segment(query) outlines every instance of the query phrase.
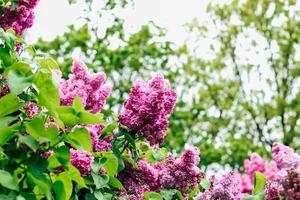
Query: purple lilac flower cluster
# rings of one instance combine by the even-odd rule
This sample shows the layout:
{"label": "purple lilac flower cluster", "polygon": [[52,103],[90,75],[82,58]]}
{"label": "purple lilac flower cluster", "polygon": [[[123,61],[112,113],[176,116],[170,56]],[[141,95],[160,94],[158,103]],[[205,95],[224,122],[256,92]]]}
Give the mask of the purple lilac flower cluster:
{"label": "purple lilac flower cluster", "polygon": [[199,155],[199,151],[196,149],[188,149],[177,159],[170,155],[164,162],[149,164],[146,159],[142,159],[137,162],[140,169],[136,169],[129,164],[126,164],[126,168],[118,175],[119,180],[122,182],[126,189],[126,191],[121,191],[121,195],[127,195],[131,197],[131,199],[143,199],[143,193],[149,191],[154,191],[158,192],[163,189],[176,189],[182,192],[186,199],[188,198],[188,188],[196,186],[204,176],[204,173],[196,166],[200,163]]}
{"label": "purple lilac flower cluster", "polygon": [[211,188],[202,193],[199,194],[196,198],[196,200],[217,200],[221,199],[228,200],[240,200],[242,199],[242,195],[240,192],[240,178],[238,173],[231,171],[218,178],[217,180],[213,175],[210,180],[211,184]]}
{"label": "purple lilac flower cluster", "polygon": [[[283,198],[287,200],[300,199],[300,155],[296,154],[293,149],[289,147],[279,143],[275,143],[272,148],[272,156],[277,166],[278,170],[276,174],[275,180],[270,182],[272,183],[268,185],[267,192],[267,199],[269,200],[274,199],[278,199]],[[277,188],[277,198],[274,198],[275,194]],[[272,196],[273,198],[268,198]],[[272,186],[274,187],[269,187]]]}
{"label": "purple lilac flower cluster", "polygon": [[72,72],[73,73],[68,80],[62,80],[60,86],[60,96],[62,105],[72,105],[73,101],[76,96],[79,96],[86,109],[91,111],[92,113],[96,113],[101,111],[105,103],[107,98],[111,92],[111,87],[107,87],[103,85],[106,79],[106,75],[103,73],[98,73],[94,75],[90,75],[86,66],[83,62],[79,61],[73,61]]}
{"label": "purple lilac flower cluster", "polygon": [[268,166],[267,160],[263,159],[259,154],[255,153],[253,153],[250,157],[250,159],[245,160],[244,163],[245,170],[245,174],[241,175],[241,189],[243,193],[251,193],[253,189],[254,181],[254,176],[256,172],[260,172],[264,174],[266,176],[269,181],[274,180],[278,169],[276,163],[273,161],[271,161]]}
{"label": "purple lilac flower cluster", "polygon": [[24,107],[27,115],[29,119],[31,119],[37,114],[39,110],[37,105],[35,103],[31,102],[30,102]]}
{"label": "purple lilac flower cluster", "polygon": [[100,124],[97,124],[93,125],[86,125],[84,126],[89,132],[90,133],[93,145],[93,149],[95,152],[106,151],[110,150],[112,147],[111,140],[112,142],[113,136],[111,135],[108,137],[101,139],[98,138],[102,135],[102,130],[104,127],[104,125]]}
{"label": "purple lilac flower cluster", "polygon": [[11,7],[6,7],[3,9],[3,13],[0,17],[0,26],[5,30],[9,29],[13,29],[16,33],[18,35],[22,35],[26,29],[30,28],[33,24],[34,18],[34,14],[33,10],[36,6],[39,0],[31,0],[27,1],[23,0],[19,0],[19,5],[14,9],[9,8]]}
{"label": "purple lilac flower cluster", "polygon": [[89,174],[90,173],[90,169],[94,159],[93,160],[92,154],[86,151],[78,150],[74,149],[70,149],[71,159],[70,158],[70,163],[74,166],[80,171],[82,176],[85,176]]}
{"label": "purple lilac flower cluster", "polygon": [[0,75],[0,84],[1,82],[0,89],[0,98],[4,96],[9,93],[10,89],[9,91],[9,87],[7,83],[6,84],[7,79],[6,77],[2,77],[1,73]]}
{"label": "purple lilac flower cluster", "polygon": [[249,160],[245,160],[245,174],[241,175],[241,193],[251,193],[253,189],[254,176],[255,172],[260,172],[264,174],[267,178],[266,191],[266,200],[273,200],[286,199],[290,200],[295,199],[300,199],[300,156],[294,152],[294,150],[289,147],[279,143],[275,143],[272,148],[272,160],[268,165],[266,161],[257,154],[252,154]]}
{"label": "purple lilac flower cluster", "polygon": [[152,81],[147,82],[141,81],[136,82],[131,89],[129,97],[126,101],[123,108],[122,112],[119,116],[119,120],[121,124],[125,126],[139,134],[147,138],[151,145],[157,144],[161,144],[166,134],[167,128],[169,123],[166,117],[172,113],[176,100],[176,92],[170,88],[169,81],[165,80],[163,75],[158,74],[153,77]]}

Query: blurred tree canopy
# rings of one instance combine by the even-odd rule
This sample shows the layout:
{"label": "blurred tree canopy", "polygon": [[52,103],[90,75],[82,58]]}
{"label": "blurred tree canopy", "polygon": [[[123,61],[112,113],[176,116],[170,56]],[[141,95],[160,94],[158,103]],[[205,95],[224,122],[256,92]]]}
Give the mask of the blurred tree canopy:
{"label": "blurred tree canopy", "polygon": [[[186,78],[186,87],[192,87],[194,95],[189,95],[193,102],[190,107],[186,109],[187,102],[183,105],[181,114],[191,121],[188,125],[180,124],[174,131],[174,138],[179,138],[178,134],[184,132],[185,138],[191,143],[200,147],[202,154],[202,161],[208,164],[214,162],[226,163],[233,167],[241,166],[243,161],[249,153],[255,150],[267,157],[266,151],[276,140],[299,150],[300,138],[300,122],[299,118],[300,112],[300,86],[299,77],[300,73],[299,44],[300,28],[300,1],[287,1],[249,0],[243,1],[233,0],[222,4],[217,1],[210,1],[207,8],[208,20],[204,22],[193,20],[187,27],[194,37],[186,44],[189,49],[189,57],[183,67]],[[174,148],[177,141],[173,141]]]}
{"label": "blurred tree canopy", "polygon": [[[241,1],[235,0],[222,4],[217,1],[210,1],[207,8],[208,21],[202,22],[195,20],[188,24],[187,28],[192,37],[180,47],[176,47],[170,42],[164,40],[165,30],[152,23],[142,26],[138,32],[132,33],[126,33],[124,26],[124,19],[118,17],[117,10],[131,5],[135,2],[120,0],[105,0],[98,12],[97,22],[102,20],[103,15],[111,15],[113,23],[107,27],[100,26],[89,14],[96,6],[92,5],[98,1],[86,0],[86,15],[82,18],[86,21],[82,27],[69,26],[69,31],[49,42],[41,39],[34,45],[38,51],[47,52],[58,60],[65,76],[69,73],[72,60],[72,53],[74,49],[80,51],[86,64],[94,71],[104,71],[114,88],[114,92],[108,102],[111,107],[116,103],[122,103],[126,97],[133,82],[139,78],[149,79],[152,73],[158,71],[165,74],[177,91],[178,97],[176,108],[170,119],[170,124],[165,146],[175,151],[181,151],[184,146],[193,145],[198,146],[201,151],[201,164],[206,165],[214,163],[227,164],[232,167],[239,168],[243,165],[243,160],[247,158],[251,152],[255,151],[267,157],[267,152],[275,141],[280,141],[296,149],[300,147],[300,94],[299,90],[300,62],[299,30],[300,24],[300,1],[285,1],[251,0]],[[112,46],[115,40],[118,44],[117,48]],[[121,108],[116,108],[116,113]]]}

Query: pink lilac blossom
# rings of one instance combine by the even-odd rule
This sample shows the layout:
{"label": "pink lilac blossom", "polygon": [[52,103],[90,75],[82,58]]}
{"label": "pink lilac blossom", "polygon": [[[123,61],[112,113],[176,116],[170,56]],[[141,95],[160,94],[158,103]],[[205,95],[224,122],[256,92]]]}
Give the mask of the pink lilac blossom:
{"label": "pink lilac blossom", "polygon": [[200,161],[199,153],[198,149],[194,148],[193,149],[189,149],[184,152],[179,158],[173,161],[170,157],[168,161],[168,162],[164,169],[161,170],[159,174],[161,187],[167,189],[177,189],[179,190],[186,196],[188,192],[188,188],[189,186],[193,187],[200,183],[200,180],[204,177],[204,173],[197,167]]}
{"label": "pink lilac blossom", "polygon": [[266,200],[279,200],[279,187],[278,183],[274,182],[268,182],[266,185],[266,197],[265,195]]}
{"label": "pink lilac blossom", "polygon": [[101,111],[107,99],[111,92],[111,87],[107,87],[103,85],[106,79],[105,73],[99,73],[92,75],[88,74],[88,69],[84,63],[80,61],[74,61],[73,63],[72,70],[73,74],[71,76],[68,80],[62,80],[60,84],[60,96],[62,105],[71,105],[75,97],[78,95],[86,109],[91,111],[92,113],[96,113]]}
{"label": "pink lilac blossom", "polygon": [[138,177],[141,175],[141,172],[134,168],[133,166],[126,162],[125,165],[125,169],[120,173],[119,173],[117,178],[120,180],[125,188],[125,190],[123,190],[119,191],[119,195],[128,197],[129,199],[142,200],[143,200],[143,193],[145,192],[149,192],[150,190],[149,186],[144,182],[143,182],[142,178]]}
{"label": "pink lilac blossom", "polygon": [[300,167],[300,156],[294,152],[294,150],[289,147],[279,143],[275,143],[272,148],[272,157],[273,159],[276,163],[278,169],[280,170],[285,169],[289,169],[293,168],[296,169]]}
{"label": "pink lilac blossom", "polygon": [[148,83],[143,81],[139,81],[134,84],[132,88],[128,99],[125,101],[124,106],[119,116],[119,120],[122,125],[126,126],[130,129],[137,132],[137,133],[146,137],[150,141],[151,145],[158,144],[162,143],[165,136],[168,124],[167,116],[171,114],[175,105],[176,97],[176,92],[172,90],[168,81],[164,79],[164,76],[160,74],[156,74]]}
{"label": "pink lilac blossom", "polygon": [[55,121],[53,117],[49,117],[49,122],[45,123],[45,128],[47,128],[47,129],[51,127],[51,126],[55,126],[59,131],[60,129],[59,125],[55,122]]}
{"label": "pink lilac blossom", "polygon": [[268,164],[266,160],[256,153],[253,153],[250,157],[250,159],[245,160],[244,163],[245,170],[245,174],[241,175],[241,191],[244,193],[251,193],[253,189],[254,181],[254,176],[256,172],[260,172],[264,174],[269,182],[275,179],[275,176],[278,170],[275,162],[270,162],[268,166]]}
{"label": "pink lilac blossom", "polygon": [[27,115],[29,119],[31,119],[37,114],[39,110],[37,105],[35,104],[36,103],[30,102],[25,106],[25,110]]}
{"label": "pink lilac blossom", "polygon": [[71,159],[70,158],[70,163],[77,168],[80,172],[82,176],[85,176],[89,174],[91,169],[91,164],[92,166],[93,160],[94,160],[92,156],[89,152],[81,150],[70,149]]}
{"label": "pink lilac blossom", "polygon": [[187,149],[176,161],[173,156],[169,156],[164,162],[149,164],[146,159],[142,159],[137,162],[139,169],[135,169],[132,165],[126,164],[125,170],[122,171],[118,176],[119,180],[122,182],[126,189],[126,191],[122,191],[122,194],[130,196],[139,200],[143,198],[143,193],[147,191],[154,191],[158,192],[162,189],[177,189],[182,192],[186,200],[188,197],[188,188],[196,186],[200,181],[203,178],[204,174],[197,166],[200,160],[199,157],[199,151],[196,149]]}
{"label": "pink lilac blossom", "polygon": [[[294,152],[294,150],[289,147],[279,143],[275,143],[272,148],[272,157],[277,166],[278,170],[276,174],[275,179],[272,183],[273,185],[277,185],[277,191],[278,195],[277,199],[281,199],[279,197],[289,200],[300,199],[300,156]],[[270,196],[273,196],[274,199],[275,194],[275,189],[271,187],[274,191]],[[267,196],[267,199],[270,200],[272,199]],[[267,188],[267,192],[271,189]]]}
{"label": "pink lilac blossom", "polygon": [[29,8],[35,8],[37,5],[39,1],[40,0],[28,0],[30,1],[26,0],[27,1],[23,0],[19,0],[19,4],[22,5],[24,5]]}
{"label": "pink lilac blossom", "polygon": [[287,171],[287,176],[283,179],[279,181],[279,182],[281,186],[280,191],[279,189],[280,196],[284,197],[285,200],[296,200],[300,199],[300,170],[296,170],[292,169]]}
{"label": "pink lilac blossom", "polygon": [[255,172],[259,172],[264,173],[266,171],[267,165],[267,161],[262,158],[261,156],[256,153],[253,153],[250,158],[250,160],[248,160],[248,159],[244,161],[244,165],[246,174],[248,174],[251,180],[251,183],[254,179],[254,176]]}
{"label": "pink lilac blossom", "polygon": [[223,175],[218,179],[214,177],[211,178],[211,188],[202,193],[199,194],[196,198],[196,200],[221,200],[219,199],[226,200],[240,200],[242,199],[242,195],[240,192],[240,178],[238,173],[232,171],[228,173]]}
{"label": "pink lilac blossom", "polygon": [[4,96],[9,93],[9,86],[6,84],[5,83],[2,87],[2,90],[0,92],[0,97]]}
{"label": "pink lilac blossom", "polygon": [[4,96],[9,93],[10,89],[9,91],[9,87],[7,83],[6,84],[7,79],[6,77],[2,77],[1,73],[0,76],[0,84],[1,82],[0,89],[0,99],[3,95]]}
{"label": "pink lilac blossom", "polygon": [[26,29],[31,27],[33,25],[34,17],[34,12],[31,10],[37,5],[38,1],[36,0],[31,0],[27,2],[28,1],[19,0],[19,5],[13,10],[8,7],[4,7],[2,16],[0,16],[0,26],[5,30],[9,29],[13,29],[16,33],[18,35],[22,35]]}
{"label": "pink lilac blossom", "polygon": [[50,150],[45,152],[44,152],[40,154],[41,157],[45,159],[47,159],[53,155],[54,153],[54,151]]}
{"label": "pink lilac blossom", "polygon": [[97,125],[84,125],[84,126],[89,132],[90,133],[93,145],[93,149],[95,152],[106,151],[110,150],[112,147],[111,140],[112,142],[113,136],[109,136],[105,138],[101,139],[99,137],[101,136],[104,125],[100,124],[95,124]]}

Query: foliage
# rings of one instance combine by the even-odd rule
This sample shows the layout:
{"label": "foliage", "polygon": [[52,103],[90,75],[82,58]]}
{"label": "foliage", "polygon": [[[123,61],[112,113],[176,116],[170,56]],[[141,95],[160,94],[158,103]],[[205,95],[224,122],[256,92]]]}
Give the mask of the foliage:
{"label": "foliage", "polygon": [[[51,57],[23,41],[22,36],[13,29],[4,30],[0,28],[0,173],[0,199],[102,199],[155,199],[159,200],[180,199],[214,200],[221,199],[277,199],[293,197],[298,199],[300,191],[300,155],[288,146],[271,141],[272,149],[272,160],[269,164],[257,154],[253,154],[250,159],[245,161],[246,175],[231,171],[219,177],[205,177],[205,173],[199,169],[200,157],[198,148],[187,148],[177,159],[165,148],[159,147],[165,136],[169,122],[167,118],[173,111],[176,99],[176,93],[162,74],[156,74],[149,82],[139,81],[134,84],[120,114],[115,114],[110,108],[101,112],[107,98],[111,91],[110,87],[103,86],[106,78],[104,73],[91,74],[85,64],[78,60],[73,62],[70,75],[67,80],[63,79],[59,64]],[[168,43],[147,43],[153,37],[148,26],[143,26],[142,31],[123,40],[127,44],[121,53],[103,46],[103,55],[110,51],[128,61],[120,60],[120,74],[134,66],[129,60],[138,58],[139,65],[147,61],[153,66],[163,61],[165,68],[173,52]],[[217,148],[219,144],[210,145],[204,153],[202,164],[209,164],[225,154],[223,161],[237,167],[243,156],[250,150],[245,147],[245,152],[226,158],[226,152],[233,148],[240,149],[240,138],[231,137],[230,141],[224,142],[217,155],[208,156],[208,152],[215,152],[212,148]],[[182,116],[172,122],[171,134],[175,132],[174,127],[182,125],[186,126],[182,120],[189,118],[181,109],[196,105],[196,99],[192,97],[193,104],[183,104],[184,96],[181,90],[179,106],[172,118]],[[86,53],[90,48],[99,53],[89,41],[108,42],[107,38],[97,40],[97,34],[89,35],[94,29],[86,26],[78,30],[87,33],[86,41],[76,40],[81,48],[86,44]],[[234,94],[241,89],[242,77],[236,74],[239,78],[237,84],[233,79],[228,86],[226,79],[212,90],[224,91],[222,85],[231,88],[231,82],[237,89]],[[61,56],[63,62],[71,55],[71,42],[61,53],[49,52],[55,57]],[[114,78],[113,66],[105,68],[111,64],[105,58],[100,65],[112,76],[109,80],[121,81]],[[108,101],[112,108],[116,108],[123,99],[122,95]],[[243,191],[245,177],[250,181],[252,194]],[[72,31],[58,38],[57,45],[69,35],[74,39],[76,35]],[[137,46],[147,33],[144,49],[141,53]],[[105,4],[107,9],[115,9],[116,1],[109,1]],[[206,116],[209,121],[223,124],[221,115],[213,120]],[[251,144],[251,138],[245,137],[245,142],[254,146],[267,141],[260,139],[258,144]],[[167,74],[177,83],[176,71],[171,71]],[[238,107],[248,99],[238,99],[233,104]],[[122,28],[110,30],[108,35],[123,32]],[[95,56],[89,63],[91,68],[97,64]],[[47,52],[50,43],[40,41]],[[64,68],[65,78],[68,73],[69,65],[65,63]],[[210,133],[216,138],[220,136],[217,129]],[[116,92],[122,91],[122,84],[116,84]],[[38,3],[33,0],[21,2],[29,5]],[[207,140],[205,145],[209,144],[211,135],[203,134]],[[291,142],[283,137],[283,142],[293,145],[293,134]],[[201,97],[210,97],[206,91],[202,90]],[[133,72],[144,73],[143,69],[137,68]],[[211,97],[217,107],[219,101]],[[192,126],[194,118],[186,123]],[[121,1],[121,6],[125,6],[127,1]],[[172,146],[171,141],[178,141],[173,138],[167,144]],[[253,112],[252,108],[250,104],[246,106]],[[194,115],[194,111],[185,113]],[[86,1],[91,6],[93,1]],[[148,52],[155,45],[155,50]],[[205,84],[210,89],[211,83]],[[167,49],[161,48],[167,44]],[[192,64],[196,60],[189,60]],[[160,56],[166,56],[166,60]]]}
{"label": "foliage", "polygon": [[203,164],[218,163],[228,164],[233,167],[242,166],[244,159],[253,151],[257,151],[262,155],[269,156],[268,151],[274,142],[280,141],[287,145],[298,149],[300,132],[299,121],[299,45],[299,1],[257,1],[253,0],[245,1],[232,0],[227,2],[209,1],[207,8],[207,20],[195,20],[187,25],[187,29],[191,34],[191,38],[186,44],[188,55],[187,61],[182,65],[185,93],[188,98],[178,103],[171,120],[170,131],[167,140],[171,147],[177,149],[184,141],[199,147],[203,157]]}

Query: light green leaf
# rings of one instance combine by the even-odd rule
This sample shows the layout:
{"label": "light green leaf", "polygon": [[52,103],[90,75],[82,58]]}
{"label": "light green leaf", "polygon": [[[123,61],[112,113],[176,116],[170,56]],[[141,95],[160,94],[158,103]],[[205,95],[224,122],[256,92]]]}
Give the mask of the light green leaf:
{"label": "light green leaf", "polygon": [[40,65],[44,68],[50,71],[53,69],[58,70],[60,69],[59,66],[53,58],[49,57],[50,58],[44,58],[40,60],[39,61]]}
{"label": "light green leaf", "polygon": [[38,117],[34,117],[30,122],[25,125],[26,129],[27,132],[34,138],[38,141],[42,140],[43,141],[49,141],[48,137],[47,139],[45,133],[45,128],[44,123],[42,119]]}
{"label": "light green leaf", "polygon": [[154,192],[148,192],[144,193],[144,199],[147,200],[163,200],[162,196],[158,193]]}
{"label": "light green leaf", "polygon": [[35,76],[30,73],[32,72],[28,73],[24,73],[18,69],[15,69],[8,72],[8,83],[11,93],[19,95],[17,94],[19,94],[23,92],[23,90],[31,85],[34,77]]}
{"label": "light green leaf", "polygon": [[0,117],[2,117],[6,115],[10,114],[20,109],[21,108],[21,104],[18,97],[16,95],[12,94],[8,94],[0,98]]}
{"label": "light green leaf", "polygon": [[211,186],[210,181],[204,178],[203,178],[200,183],[201,187],[205,189],[206,190],[210,189]]}
{"label": "light green leaf", "polygon": [[2,127],[6,126],[10,123],[17,119],[19,117],[11,116],[8,116],[0,118],[0,127]]}
{"label": "light green leaf", "polygon": [[106,160],[102,165],[110,176],[115,176],[117,172],[118,168],[118,158],[112,153],[105,152],[104,154],[103,152],[104,157]]}
{"label": "light green leaf", "polygon": [[103,174],[99,175],[94,173],[92,173],[92,177],[96,187],[96,189],[98,189],[102,188],[108,184],[109,180],[109,176],[107,174]]}
{"label": "light green leaf", "polygon": [[61,200],[69,200],[71,196],[73,188],[72,180],[70,178],[68,173],[67,172],[63,172],[59,174],[58,178],[55,182],[53,186],[53,188],[56,194],[56,199]]}
{"label": "light green leaf", "polygon": [[9,189],[18,191],[19,189],[18,185],[15,182],[12,175],[8,172],[4,170],[0,170],[0,184],[4,187]]}
{"label": "light green leaf", "polygon": [[58,114],[60,119],[67,125],[69,126],[73,126],[79,123],[80,120],[78,116],[76,116],[76,112],[75,111],[72,107],[66,106],[59,106],[57,109]]}
{"label": "light green leaf", "polygon": [[89,124],[96,124],[103,123],[104,121],[103,116],[104,115],[100,113],[96,114],[93,114],[88,111],[82,111],[77,114],[78,118],[79,116],[79,121],[80,123]]}
{"label": "light green leaf", "polygon": [[4,126],[6,127],[0,127],[0,143],[1,147],[3,145],[15,136],[15,133],[13,127],[9,126]]}
{"label": "light green leaf", "polygon": [[39,91],[38,96],[39,104],[45,106],[49,111],[50,112],[55,112],[57,107],[60,105],[60,97],[58,88],[55,84],[52,79],[52,73],[46,73],[39,71],[35,74],[34,82],[37,87]]}
{"label": "light green leaf", "polygon": [[124,189],[124,186],[122,184],[117,178],[111,176],[110,175],[108,184],[113,187],[117,189],[122,189],[120,190]]}
{"label": "light green leaf", "polygon": [[255,173],[254,182],[254,189],[252,193],[253,194],[255,195],[264,191],[265,191],[266,179],[265,175],[259,172],[257,172]]}
{"label": "light green leaf", "polygon": [[84,128],[75,128],[75,130],[68,134],[68,138],[69,136],[68,142],[73,146],[78,149],[85,150],[91,152],[92,152],[92,142],[91,137],[88,131]]}

